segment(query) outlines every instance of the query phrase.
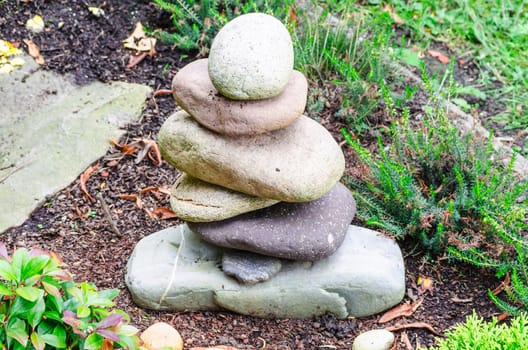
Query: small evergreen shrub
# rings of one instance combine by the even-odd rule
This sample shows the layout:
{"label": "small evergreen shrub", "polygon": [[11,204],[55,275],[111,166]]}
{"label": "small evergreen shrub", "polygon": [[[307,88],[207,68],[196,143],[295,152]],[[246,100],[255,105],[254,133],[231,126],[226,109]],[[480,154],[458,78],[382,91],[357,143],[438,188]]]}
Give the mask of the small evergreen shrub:
{"label": "small evergreen shrub", "polygon": [[468,316],[465,322],[457,325],[445,333],[446,339],[437,339],[437,345],[427,349],[430,350],[463,350],[467,349],[490,350],[513,350],[528,349],[528,333],[526,330],[528,326],[528,317],[526,313],[522,313],[518,316],[512,319],[510,324],[497,324],[497,319],[495,318],[490,322],[485,322],[474,313],[470,316]]}
{"label": "small evergreen shrub", "polygon": [[61,260],[54,254],[35,249],[29,251],[23,248],[16,249],[12,256],[8,255],[6,246],[0,241],[0,348],[13,350],[30,349],[38,350],[61,349],[139,349],[139,339],[136,335],[138,330],[129,324],[130,318],[126,313],[118,309],[111,309],[114,305],[113,300],[120,292],[116,289],[98,291],[94,285],[88,282],[74,283],[69,273],[61,268]]}
{"label": "small evergreen shrub", "polygon": [[[430,96],[421,118],[411,124],[409,111],[404,109],[402,118],[391,126],[388,147],[378,138],[378,154],[373,154],[361,146],[360,142],[344,129],[344,136],[355,152],[362,167],[361,175],[347,179],[350,188],[354,191],[358,205],[358,217],[370,225],[392,234],[398,238],[407,238],[419,242],[423,248],[433,254],[442,254],[447,251],[454,257],[482,267],[494,268],[500,278],[511,272],[512,282],[506,290],[509,303],[492,296],[499,306],[513,315],[528,307],[528,263],[526,259],[526,251],[528,247],[528,202],[525,194],[528,189],[528,182],[519,180],[513,172],[514,157],[506,167],[494,161],[495,154],[490,140],[482,140],[471,134],[461,135],[448,119],[441,101],[449,96],[442,96],[433,88],[433,84],[424,72],[424,87]],[[384,88],[384,97],[391,114],[396,114],[390,95]],[[441,82],[452,81],[445,75]]]}

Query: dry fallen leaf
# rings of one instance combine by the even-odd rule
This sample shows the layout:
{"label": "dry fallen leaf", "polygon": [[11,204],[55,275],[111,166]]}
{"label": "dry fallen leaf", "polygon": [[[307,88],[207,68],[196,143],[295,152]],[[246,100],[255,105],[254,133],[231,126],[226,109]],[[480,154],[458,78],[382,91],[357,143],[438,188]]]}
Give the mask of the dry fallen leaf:
{"label": "dry fallen leaf", "polygon": [[419,286],[419,290],[420,294],[422,294],[427,291],[432,295],[433,294],[434,284],[433,280],[431,278],[423,276],[420,275],[417,280],[417,285]]}
{"label": "dry fallen leaf", "polygon": [[405,345],[407,350],[414,350],[406,332],[402,332],[401,335],[401,342]]}
{"label": "dry fallen leaf", "polygon": [[450,62],[450,58],[440,52],[435,50],[430,49],[426,52],[432,57],[435,58],[443,64],[447,64]]}
{"label": "dry fallen leaf", "polygon": [[391,332],[409,328],[423,328],[427,330],[436,335],[440,335],[432,326],[426,323],[422,322],[412,322],[414,323],[400,324],[384,328],[387,330]]}
{"label": "dry fallen leaf", "polygon": [[36,44],[32,41],[28,39],[23,39],[24,42],[27,46],[29,55],[35,59],[36,63],[40,65],[44,65],[45,61],[41,54],[40,55],[40,50]]}
{"label": "dry fallen leaf", "polygon": [[417,309],[422,303],[424,299],[422,298],[411,304],[406,303],[406,304],[399,305],[386,312],[382,316],[378,321],[378,323],[385,323],[390,321],[396,318],[404,316],[411,316]]}
{"label": "dry fallen leaf", "polygon": [[166,186],[160,186],[154,187],[156,186],[152,186],[140,190],[139,193],[142,194],[153,192],[159,192],[170,195],[171,194],[170,189]]}
{"label": "dry fallen leaf", "polygon": [[80,185],[81,189],[89,201],[94,202],[95,200],[89,193],[86,187],[86,183],[90,176],[94,173],[99,169],[100,165],[99,163],[96,164],[87,168],[80,176]]}
{"label": "dry fallen leaf", "polygon": [[139,52],[148,52],[152,56],[156,54],[155,48],[156,40],[155,38],[148,37],[145,32],[141,23],[142,22],[137,22],[134,30],[130,36],[123,41],[124,47],[135,50]]}
{"label": "dry fallen leaf", "polygon": [[165,207],[156,207],[158,208],[150,209],[145,209],[148,215],[153,218],[162,220],[166,219],[177,218],[176,214],[170,209]]}
{"label": "dry fallen leaf", "polygon": [[498,317],[497,315],[497,321],[501,322],[502,321],[503,321],[509,317],[510,315],[506,312],[501,313]]}
{"label": "dry fallen leaf", "polygon": [[135,139],[138,143],[143,145],[143,147],[137,155],[135,162],[137,164],[142,161],[146,154],[149,158],[156,165],[160,166],[162,163],[162,159],[160,151],[155,141],[149,139],[143,138]]}
{"label": "dry fallen leaf", "polygon": [[135,194],[118,194],[118,197],[122,199],[135,201],[136,205],[139,209],[142,209],[143,207],[142,201],[140,197],[141,196],[139,196]]}
{"label": "dry fallen leaf", "polygon": [[32,18],[27,20],[26,25],[25,25],[27,29],[35,33],[39,33],[43,31],[45,26],[43,18],[39,15],[36,15]]}
{"label": "dry fallen leaf", "polygon": [[141,62],[147,55],[147,53],[143,52],[142,53],[132,54],[130,55],[129,60],[129,61],[126,67],[129,69],[133,68],[135,66]]}
{"label": "dry fallen leaf", "polygon": [[504,289],[510,285],[510,277],[509,273],[507,273],[504,279],[492,292],[495,295],[497,295],[501,293]]}
{"label": "dry fallen leaf", "polygon": [[104,16],[105,14],[104,10],[99,7],[93,7],[89,6],[87,10],[95,16],[98,17]]}

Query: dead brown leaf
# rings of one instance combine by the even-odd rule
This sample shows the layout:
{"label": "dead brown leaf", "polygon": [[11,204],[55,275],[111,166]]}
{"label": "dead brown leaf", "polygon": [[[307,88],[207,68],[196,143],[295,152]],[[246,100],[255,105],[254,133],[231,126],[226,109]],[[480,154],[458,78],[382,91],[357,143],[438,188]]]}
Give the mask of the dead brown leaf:
{"label": "dead brown leaf", "polygon": [[170,195],[171,193],[169,188],[165,186],[152,186],[140,190],[139,192],[141,195],[152,192],[159,192],[161,193]]}
{"label": "dead brown leaf", "polygon": [[148,215],[152,218],[161,220],[168,219],[177,218],[176,214],[171,209],[164,207],[156,207],[158,208],[150,209],[145,209]]}
{"label": "dead brown leaf", "polygon": [[126,68],[130,69],[142,62],[147,55],[146,51],[141,53],[131,54],[129,58],[129,61],[126,67]]}
{"label": "dead brown leaf", "polygon": [[45,64],[45,60],[42,55],[41,56],[40,50],[36,44],[32,41],[28,39],[23,39],[24,42],[27,46],[29,55],[34,58],[38,65],[43,65]]}
{"label": "dead brown leaf", "polygon": [[94,165],[87,168],[80,176],[80,187],[89,201],[94,202],[95,200],[89,193],[86,187],[87,180],[88,180],[90,176],[94,173],[100,168],[100,164],[98,163]]}
{"label": "dead brown leaf", "polygon": [[131,145],[127,144],[122,145],[118,143],[113,140],[110,140],[111,143],[123,153],[127,155],[133,154],[137,152],[138,150],[138,149],[135,145]]}
{"label": "dead brown leaf", "polygon": [[450,58],[440,52],[435,50],[430,49],[426,52],[432,57],[435,58],[440,62],[443,64],[447,64],[450,62]]}
{"label": "dead brown leaf", "polygon": [[141,196],[139,196],[135,194],[119,194],[118,197],[122,199],[128,200],[135,201],[136,205],[139,209],[142,209],[143,207],[142,201],[140,197]]}
{"label": "dead brown leaf", "polygon": [[507,273],[504,279],[492,292],[495,295],[497,295],[501,293],[506,288],[510,285],[510,277],[509,273]]}
{"label": "dead brown leaf", "polygon": [[410,341],[406,332],[402,332],[400,336],[401,336],[401,341],[405,346],[407,350],[414,350],[414,349]]}
{"label": "dead brown leaf", "polygon": [[391,332],[409,328],[423,328],[434,334],[439,336],[440,334],[430,325],[426,323],[422,322],[411,322],[413,323],[402,324],[398,324],[393,326],[387,327],[385,329]]}
{"label": "dead brown leaf", "polygon": [[411,316],[422,303],[424,299],[422,298],[411,304],[405,303],[407,304],[402,304],[395,307],[383,314],[381,318],[378,321],[378,323],[385,323],[390,321],[396,318],[406,316]]}
{"label": "dead brown leaf", "polygon": [[162,159],[160,151],[155,141],[149,139],[143,138],[138,139],[134,139],[137,143],[142,145],[142,149],[138,153],[136,157],[135,163],[137,164],[143,160],[146,155],[147,155],[155,165],[160,166],[162,163]]}
{"label": "dead brown leaf", "polygon": [[151,56],[155,55],[156,53],[155,49],[156,39],[147,36],[143,28],[141,22],[137,22],[135,26],[134,30],[130,36],[123,41],[124,47],[141,52],[147,52]]}
{"label": "dead brown leaf", "polygon": [[418,290],[421,295],[427,291],[432,295],[434,291],[434,283],[432,279],[431,278],[420,275],[417,280]]}

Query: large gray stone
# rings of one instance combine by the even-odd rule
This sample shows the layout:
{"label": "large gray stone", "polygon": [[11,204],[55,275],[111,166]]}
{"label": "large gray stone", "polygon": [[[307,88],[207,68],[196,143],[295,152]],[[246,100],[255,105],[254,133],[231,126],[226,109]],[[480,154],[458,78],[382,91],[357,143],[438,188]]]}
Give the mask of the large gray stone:
{"label": "large gray stone", "polygon": [[404,266],[401,251],[394,241],[374,231],[351,225],[345,240],[340,248],[332,256],[314,263],[302,262],[291,262],[284,264],[282,270],[273,278],[268,281],[254,285],[244,285],[225,275],[219,267],[222,254],[222,249],[202,241],[183,224],[178,226],[154,233],[144,238],[137,244],[127,265],[126,282],[134,301],[141,307],[158,310],[182,311],[187,310],[215,310],[224,308],[238,313],[260,317],[308,318],[330,312],[341,318],[370,316],[397,304],[402,300],[405,290]]}
{"label": "large gray stone", "polygon": [[282,202],[266,208],[244,214],[222,221],[202,223],[188,223],[190,229],[206,241],[223,247],[249,251],[260,254],[287,259],[311,261],[319,260],[332,254],[342,243],[348,228],[355,214],[356,206],[351,191],[339,182],[331,191],[318,199],[310,202],[300,203],[292,203]]}
{"label": "large gray stone", "polygon": [[207,70],[207,59],[203,59],[192,62],[179,71],[174,78],[172,84],[173,95],[178,104],[204,126],[219,133],[229,135],[252,135],[284,128],[292,123],[303,113],[306,104],[308,87],[306,79],[302,73],[294,71],[284,91],[274,97],[262,100],[240,101],[229,99],[219,94],[210,79]]}
{"label": "large gray stone", "polygon": [[159,132],[158,143],[164,158],[173,166],[201,180],[255,196],[291,202],[303,202],[317,199],[329,191],[339,180],[344,170],[345,163],[342,151],[329,132],[322,125],[303,115],[287,128],[255,136],[231,137],[215,133],[203,127],[184,111],[178,111],[166,120]]}
{"label": "large gray stone", "polygon": [[0,75],[0,94],[2,100],[0,110],[0,232],[24,222],[28,215],[48,196],[70,184],[85,168],[105,154],[111,138],[117,140],[124,132],[123,128],[128,124],[138,119],[147,96],[152,89],[142,85],[122,83],[105,84],[97,82],[82,86],[75,85],[72,78],[41,70],[30,57],[26,55],[24,67],[7,75]]}
{"label": "large gray stone", "polygon": [[183,220],[193,222],[206,222],[222,220],[248,212],[263,208],[278,203],[276,200],[252,196],[203,181],[183,173],[176,181],[171,190],[170,202],[173,210],[178,217]]}
{"label": "large gray stone", "polygon": [[282,23],[272,16],[260,13],[252,13],[237,17],[224,26],[215,37],[209,53],[209,74],[214,85],[220,93],[229,98],[239,100],[250,100],[270,98],[279,94],[284,88],[288,82],[293,69],[294,57],[292,41],[288,31]]}
{"label": "large gray stone", "polygon": [[236,250],[226,250],[222,257],[222,269],[225,274],[235,277],[238,281],[244,284],[254,284],[268,280],[279,272],[282,267],[282,264],[280,259],[244,251]]}

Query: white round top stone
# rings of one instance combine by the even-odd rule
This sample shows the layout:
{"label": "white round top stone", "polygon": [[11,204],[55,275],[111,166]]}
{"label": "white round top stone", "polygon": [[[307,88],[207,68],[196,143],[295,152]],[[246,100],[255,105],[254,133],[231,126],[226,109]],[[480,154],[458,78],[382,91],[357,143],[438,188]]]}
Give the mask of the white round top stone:
{"label": "white round top stone", "polygon": [[285,26],[277,19],[269,15],[261,13],[252,13],[237,17],[225,25],[217,34],[210,49],[208,68],[210,79],[217,90],[226,97],[237,100],[255,100],[273,97],[281,93],[286,86],[293,70],[294,57],[292,41],[289,33]]}

